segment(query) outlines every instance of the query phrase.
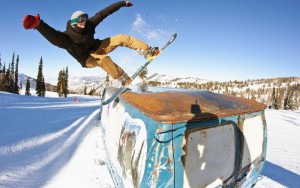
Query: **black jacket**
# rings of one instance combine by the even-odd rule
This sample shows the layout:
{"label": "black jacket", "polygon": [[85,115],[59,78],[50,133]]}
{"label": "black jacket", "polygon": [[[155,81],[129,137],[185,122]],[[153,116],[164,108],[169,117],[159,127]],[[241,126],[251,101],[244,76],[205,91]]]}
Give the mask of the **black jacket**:
{"label": "black jacket", "polygon": [[46,39],[54,45],[67,50],[69,54],[70,54],[85,68],[85,62],[89,56],[93,51],[97,50],[101,43],[101,40],[94,38],[95,30],[98,24],[108,16],[118,10],[122,7],[126,5],[125,1],[121,1],[111,5],[100,11],[94,16],[89,18],[86,22],[85,28],[81,29],[76,26],[73,28],[70,23],[70,19],[67,23],[66,30],[67,31],[61,32],[54,29],[44,22],[42,20],[37,29]]}

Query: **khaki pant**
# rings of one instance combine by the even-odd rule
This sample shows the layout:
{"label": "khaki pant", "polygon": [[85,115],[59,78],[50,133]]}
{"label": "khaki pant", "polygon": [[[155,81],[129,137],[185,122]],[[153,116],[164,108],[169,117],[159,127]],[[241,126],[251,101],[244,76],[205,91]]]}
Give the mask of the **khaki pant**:
{"label": "khaki pant", "polygon": [[115,79],[117,78],[124,72],[122,68],[120,68],[117,64],[112,61],[110,57],[105,54],[107,54],[111,52],[119,46],[122,46],[142,52],[146,50],[148,46],[147,44],[133,37],[121,34],[117,34],[119,35],[114,36],[104,39],[98,49],[90,55],[86,61],[86,67],[91,68],[98,66],[100,67]]}

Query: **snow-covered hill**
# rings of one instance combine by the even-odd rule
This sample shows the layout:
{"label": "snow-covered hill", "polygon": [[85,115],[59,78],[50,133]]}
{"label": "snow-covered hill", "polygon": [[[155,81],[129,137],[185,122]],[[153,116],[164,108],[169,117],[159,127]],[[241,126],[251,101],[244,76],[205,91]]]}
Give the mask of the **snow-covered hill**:
{"label": "snow-covered hill", "polygon": [[[106,166],[103,134],[100,127],[98,119],[99,108],[100,102],[97,97],[71,95],[67,98],[58,98],[56,93],[47,92],[45,98],[30,96],[17,95],[0,92],[0,115],[1,119],[0,128],[0,188],[25,188],[48,187],[63,188],[68,187],[77,188],[86,187],[90,188],[109,187],[114,187],[112,180]],[[286,111],[266,110],[266,117],[268,132],[267,160],[261,176],[255,187],[264,188],[276,188],[287,187],[296,188],[300,187],[300,111]],[[75,96],[79,102],[72,100]]]}
{"label": "snow-covered hill", "polygon": [[[299,107],[300,103],[300,97],[298,97],[300,92],[300,78],[298,77],[275,78],[265,79],[220,82],[202,79],[201,78],[189,77],[182,78],[178,77],[155,73],[151,73],[143,80],[138,78],[131,84],[136,85],[140,85],[144,84],[152,86],[175,88],[184,88],[206,90],[218,93],[223,93],[255,100],[269,106],[272,105],[271,97],[273,92],[273,88],[278,89],[277,94],[281,93],[281,108],[283,108],[283,100],[286,96],[289,85],[298,85],[297,94],[295,93],[296,102]],[[107,75],[100,75],[98,76],[82,76],[70,77],[68,84],[70,93],[84,94],[85,93],[89,95],[101,95],[106,85]],[[109,77],[109,85],[115,87],[120,87],[120,82]],[[22,81],[23,89],[25,88],[26,80],[27,76],[23,74],[19,74],[19,80]],[[50,84],[46,84],[46,91],[56,91],[56,87]],[[35,89],[36,84],[35,79],[29,77],[30,79],[31,88]]]}
{"label": "snow-covered hill", "polygon": [[[97,93],[101,93],[104,87],[104,83],[106,79],[106,75],[103,75],[99,76],[91,76],[73,77],[69,78],[69,89],[71,89],[77,92],[78,93],[83,93],[84,88],[86,87],[88,92],[93,89],[97,89]],[[155,73],[153,74],[149,74],[148,76],[144,81],[149,83],[157,82],[161,83],[160,86],[165,87],[171,87],[175,88],[178,87],[178,83],[185,82],[197,83],[200,84],[208,82],[208,80],[206,80],[198,78],[189,77],[185,78],[181,78],[173,76],[170,76],[162,74]],[[119,87],[120,85],[117,81],[110,78],[110,82],[109,84],[116,87]],[[144,82],[140,78],[136,78],[136,80],[134,80],[133,84],[138,85],[142,84]]]}
{"label": "snow-covered hill", "polygon": [[[194,88],[191,89],[203,89],[195,87],[207,84],[211,85],[209,89],[210,89],[216,92],[225,92],[225,85],[227,85],[230,92],[246,92],[246,90],[257,90],[260,88],[269,89],[275,87],[286,87],[287,84],[300,84],[300,77],[275,78],[254,80],[246,80],[234,81],[220,82],[214,81],[193,77],[186,77],[184,78],[155,73],[149,74],[143,81],[139,78],[136,79],[133,84],[140,85],[145,82],[149,85],[155,86],[176,88],[183,87],[193,84]],[[84,87],[91,88],[97,88],[104,83],[106,79],[106,75],[101,75],[99,76],[91,76],[73,77],[69,78],[69,88],[78,92],[83,91]],[[119,86],[119,83],[111,78],[110,79],[110,85],[115,86]]]}
{"label": "snow-covered hill", "polygon": [[[20,75],[19,73],[19,84],[22,83],[21,86],[22,84],[22,89],[25,90],[27,81],[28,78],[30,81],[30,88],[35,89],[36,87],[36,78],[31,77],[25,74],[21,73]],[[53,85],[49,83],[46,83],[46,90],[49,91],[54,91],[56,90],[56,86]]]}
{"label": "snow-covered hill", "polygon": [[26,83],[27,77],[30,81],[30,87],[32,88],[36,88],[36,79],[26,75],[22,73],[20,74],[19,75],[19,83],[22,83],[22,88],[26,88]]}
{"label": "snow-covered hill", "polygon": [[106,76],[102,75],[103,76],[84,76],[80,77],[78,76],[74,77],[70,77],[69,80],[69,88],[76,91],[82,91],[85,86],[89,87],[93,87],[94,85],[98,85],[102,84],[105,80]]}

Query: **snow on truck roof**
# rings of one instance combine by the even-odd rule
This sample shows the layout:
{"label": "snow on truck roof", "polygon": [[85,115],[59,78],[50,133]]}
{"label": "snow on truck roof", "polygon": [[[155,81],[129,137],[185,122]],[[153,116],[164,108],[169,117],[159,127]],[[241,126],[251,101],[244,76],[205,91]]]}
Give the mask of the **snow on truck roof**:
{"label": "snow on truck roof", "polygon": [[[147,92],[143,92],[132,90],[127,91],[120,95],[119,99],[143,112],[143,113],[157,121],[173,123],[196,121],[204,121],[219,118],[262,111],[266,108],[266,105],[253,100],[221,94],[217,94],[212,92],[199,90],[165,89],[156,89],[155,91],[147,90]],[[116,88],[107,88],[110,93],[116,92]]]}

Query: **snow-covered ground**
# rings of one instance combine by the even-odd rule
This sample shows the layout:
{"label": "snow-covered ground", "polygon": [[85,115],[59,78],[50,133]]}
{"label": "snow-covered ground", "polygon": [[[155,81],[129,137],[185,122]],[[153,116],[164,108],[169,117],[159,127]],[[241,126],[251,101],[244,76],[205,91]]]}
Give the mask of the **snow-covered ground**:
{"label": "snow-covered ground", "polygon": [[[67,98],[56,98],[57,94],[47,92],[48,97],[42,98],[31,96],[22,96],[5,93],[0,93],[0,180],[0,187],[14,188],[29,187],[91,187],[113,187],[110,175],[105,164],[105,155],[102,142],[102,135],[98,123],[100,102],[98,98],[76,96]],[[78,98],[78,102],[74,101],[74,97]]]}
{"label": "snow-covered ground", "polygon": [[[98,119],[100,102],[98,98],[79,96],[71,96],[67,98],[56,98],[57,94],[47,93],[47,97],[42,98],[31,96],[16,95],[0,92],[0,187],[11,188],[30,187],[34,188],[39,187],[51,187],[55,188],[64,187],[86,187],[90,188],[97,187],[114,187],[112,180],[106,166],[106,157],[103,145],[104,141]],[[268,138],[267,161],[261,177],[255,187],[300,187],[300,111],[283,111],[267,110],[266,115],[268,127]]]}
{"label": "snow-covered ground", "polygon": [[300,111],[268,110],[266,110],[266,117],[268,129],[267,161],[266,162],[262,174],[262,176],[256,185],[256,187],[271,187],[269,188],[278,187],[283,187],[300,188]]}

